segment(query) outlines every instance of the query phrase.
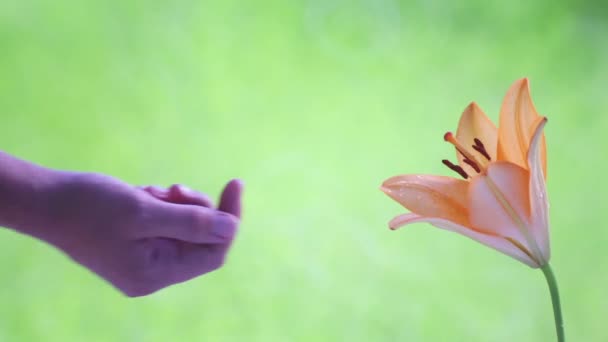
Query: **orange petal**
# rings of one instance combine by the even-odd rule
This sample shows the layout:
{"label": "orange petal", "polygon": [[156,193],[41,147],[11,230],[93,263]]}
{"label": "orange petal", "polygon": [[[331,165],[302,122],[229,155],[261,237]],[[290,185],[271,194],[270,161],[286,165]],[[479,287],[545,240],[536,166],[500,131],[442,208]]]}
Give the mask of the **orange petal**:
{"label": "orange petal", "polygon": [[541,262],[548,262],[550,258],[549,227],[548,212],[548,200],[546,192],[545,180],[543,176],[542,169],[541,147],[543,140],[543,128],[547,121],[545,117],[537,125],[530,146],[527,159],[530,171],[529,190],[529,196],[531,212],[532,233],[540,249],[542,258]]}
{"label": "orange petal", "polygon": [[393,177],[385,181],[381,186],[381,190],[412,212],[422,216],[436,217],[450,220],[462,225],[468,225],[467,210],[466,211],[467,199],[467,192],[468,182],[463,180],[444,176],[422,175],[403,175]]}
{"label": "orange petal", "polygon": [[[527,154],[533,133],[536,126],[535,124],[541,116],[537,112],[532,101],[529,88],[529,83],[527,77],[517,81],[511,86],[506,95],[503,102],[500,113],[498,145],[498,160],[508,161],[527,169]],[[546,149],[543,136],[541,144],[541,157],[545,176],[546,174]]]}
{"label": "orange petal", "polygon": [[[474,139],[479,139],[483,144],[491,159],[495,161],[497,154],[496,154],[498,134],[496,126],[492,122],[475,102],[472,102],[463,112],[460,119],[456,135],[457,140],[467,147],[471,151],[475,151],[471,146],[475,145]],[[470,175],[475,175],[477,172],[469,165],[463,162],[464,157],[457,151],[457,156],[460,166]],[[480,157],[478,159],[488,161],[485,157],[477,152],[475,152]]]}
{"label": "orange petal", "polygon": [[523,251],[514,244],[502,237],[498,236],[489,235],[475,231],[451,221],[439,218],[429,217],[425,217],[411,213],[395,217],[389,224],[391,229],[396,229],[405,225],[420,222],[424,222],[429,223],[436,227],[455,232],[470,238],[498,251],[514,258],[534,268],[538,267],[537,263]]}
{"label": "orange petal", "polygon": [[540,252],[532,233],[530,216],[529,193],[529,172],[514,164],[506,162],[497,162],[490,165],[486,175],[477,177],[471,181],[469,196],[470,200],[469,208],[471,224],[482,229],[513,240],[517,242],[533,255],[535,260],[539,260]]}

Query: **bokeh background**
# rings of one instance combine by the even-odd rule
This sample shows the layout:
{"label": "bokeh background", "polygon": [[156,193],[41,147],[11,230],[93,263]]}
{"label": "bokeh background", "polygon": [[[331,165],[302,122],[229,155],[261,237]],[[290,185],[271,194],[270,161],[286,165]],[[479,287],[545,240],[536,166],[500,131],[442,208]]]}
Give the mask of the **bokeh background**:
{"label": "bokeh background", "polygon": [[546,130],[549,152],[549,193],[551,201],[552,261],[561,287],[567,335],[571,341],[608,341],[607,250],[606,198],[608,106],[608,7],[600,3],[543,1],[469,2],[372,0],[248,1],[146,1],[6,0],[0,2],[0,149],[52,168],[104,172],[138,185],[183,183],[215,196],[230,177],[240,177],[247,183],[243,226],[225,269],[143,298],[129,300],[49,246],[7,230],[0,230],[0,341],[550,341],[555,339],[550,299],[542,273],[460,236],[422,224],[395,232],[388,231],[386,221],[405,210],[377,190],[384,178],[401,173],[452,174],[439,160],[454,157],[452,148],[442,141],[443,132],[455,129],[460,112],[473,99],[495,120],[504,94],[514,79],[529,76],[536,107],[550,119]]}

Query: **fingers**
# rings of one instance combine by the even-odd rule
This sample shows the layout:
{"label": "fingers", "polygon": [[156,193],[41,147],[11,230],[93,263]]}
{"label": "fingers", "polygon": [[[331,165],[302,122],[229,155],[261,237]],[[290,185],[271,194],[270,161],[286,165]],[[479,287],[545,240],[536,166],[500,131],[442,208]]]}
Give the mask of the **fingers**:
{"label": "fingers", "polygon": [[228,213],[235,216],[239,218],[241,217],[241,197],[243,189],[243,182],[238,179],[233,179],[226,185],[221,195],[220,200],[218,207],[218,210]]}
{"label": "fingers", "polygon": [[[241,213],[241,200],[243,188],[243,182],[236,179],[227,183],[220,197],[218,209],[212,209],[210,199],[203,202],[209,205],[204,206],[200,195],[184,187],[175,185],[166,190],[154,187],[147,187],[143,189],[162,201],[152,201],[147,208],[144,221],[136,238],[165,238],[173,240],[162,240],[164,244],[155,246],[157,252],[152,254],[157,260],[164,259],[164,264],[169,268],[164,268],[164,278],[150,291],[145,291],[138,295],[148,294],[168,285],[183,282],[220,268],[224,263],[238,229],[239,220]],[[159,250],[170,251],[167,253],[158,253]],[[163,255],[167,257],[158,259]]]}
{"label": "fingers", "polygon": [[197,205],[212,208],[214,207],[211,199],[206,195],[198,192],[187,187],[182,185],[175,184],[170,187],[168,191],[169,195],[169,201],[174,203],[185,204]]}
{"label": "fingers", "polygon": [[146,211],[143,222],[137,227],[133,237],[138,239],[142,238],[161,237],[199,244],[230,244],[236,234],[241,213],[241,198],[243,187],[242,181],[235,179],[227,183],[221,195],[218,210],[214,210],[211,200],[206,196],[181,185],[173,185],[168,189],[152,186],[141,187],[144,191],[163,201],[154,201]]}
{"label": "fingers", "polygon": [[209,208],[199,206],[187,205],[183,205],[159,201],[155,201],[149,205],[143,216],[142,222],[134,228],[133,238],[139,239],[143,238],[160,237],[169,238],[193,243],[204,244],[221,244],[231,242],[236,233],[238,223],[238,219],[231,215]]}
{"label": "fingers", "polygon": [[147,186],[140,188],[158,199],[169,202],[179,204],[184,204],[197,205],[212,208],[214,207],[212,200],[206,195],[198,192],[180,184],[175,184],[167,189],[155,186]]}
{"label": "fingers", "polygon": [[158,199],[162,200],[166,200],[168,197],[168,192],[166,189],[156,186],[138,186],[138,188],[157,198]]}
{"label": "fingers", "polygon": [[203,245],[199,244],[181,243],[179,246],[179,259],[173,266],[174,283],[177,283],[185,281],[215,270],[219,268],[224,264],[230,244]]}

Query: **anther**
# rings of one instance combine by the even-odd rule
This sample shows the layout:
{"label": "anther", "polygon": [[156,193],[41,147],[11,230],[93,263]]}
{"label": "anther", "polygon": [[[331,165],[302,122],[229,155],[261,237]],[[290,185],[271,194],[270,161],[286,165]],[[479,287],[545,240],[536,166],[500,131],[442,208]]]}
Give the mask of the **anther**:
{"label": "anther", "polygon": [[481,171],[478,165],[469,159],[465,157],[464,159],[463,157],[463,162],[464,162],[470,166],[478,173],[482,172]]}
{"label": "anther", "polygon": [[449,168],[457,173],[465,179],[468,179],[469,176],[468,175],[464,170],[463,168],[457,165],[455,165],[448,160],[444,159],[443,161],[442,159],[442,163]]}
{"label": "anther", "polygon": [[479,139],[475,138],[474,139],[474,143],[476,144],[471,147],[481,154],[489,161],[491,161],[491,157],[490,156],[486,150],[484,145],[483,144]]}

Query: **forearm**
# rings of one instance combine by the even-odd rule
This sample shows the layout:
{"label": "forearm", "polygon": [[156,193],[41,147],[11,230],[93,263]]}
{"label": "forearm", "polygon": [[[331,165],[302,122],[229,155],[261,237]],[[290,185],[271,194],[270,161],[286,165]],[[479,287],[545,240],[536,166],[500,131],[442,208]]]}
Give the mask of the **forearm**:
{"label": "forearm", "polygon": [[37,236],[36,232],[43,228],[46,200],[50,191],[60,178],[61,172],[51,170],[17,158],[0,151],[0,226],[7,227],[27,234]]}

